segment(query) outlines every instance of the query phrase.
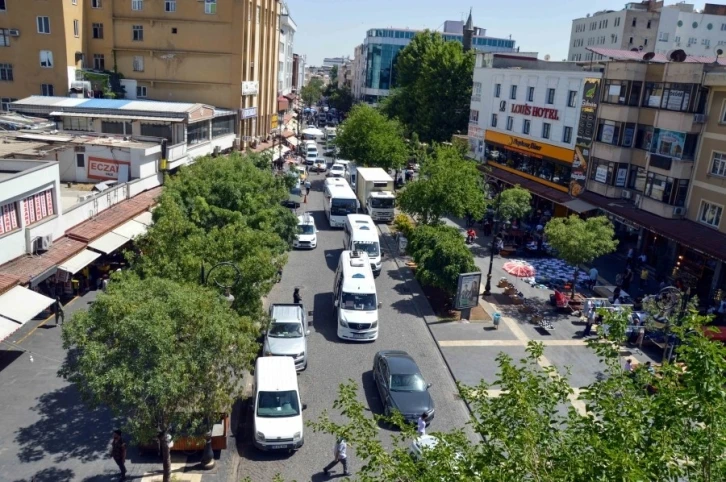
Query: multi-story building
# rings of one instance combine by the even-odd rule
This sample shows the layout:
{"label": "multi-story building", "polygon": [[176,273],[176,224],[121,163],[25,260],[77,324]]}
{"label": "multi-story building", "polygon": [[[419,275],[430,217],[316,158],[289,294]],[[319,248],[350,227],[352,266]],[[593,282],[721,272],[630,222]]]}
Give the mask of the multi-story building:
{"label": "multi-story building", "polygon": [[338,89],[352,89],[352,78],[353,74],[352,69],[352,61],[348,61],[339,67],[337,78],[337,85]]}
{"label": "multi-story building", "polygon": [[[376,102],[380,97],[388,95],[390,90],[395,83],[395,75],[394,66],[398,53],[406,46],[420,30],[386,28],[368,30],[361,48],[356,48],[356,57],[353,63],[356,67],[356,76],[361,84],[361,91],[356,98],[368,102]],[[486,36],[486,30],[475,26],[472,42],[472,48],[482,52],[514,52],[516,42],[510,38],[506,39]],[[445,22],[450,31],[445,30],[442,34],[445,40],[463,43],[463,22],[450,22]],[[364,61],[359,61],[359,52],[361,57]]]}
{"label": "multi-story building", "polygon": [[614,59],[605,63],[588,165],[587,191],[580,198],[594,205],[611,217],[622,240],[621,249],[633,248],[645,253],[658,276],[680,280],[703,300],[709,297],[716,282],[716,269],[726,258],[726,235],[720,232],[720,210],[724,192],[717,178],[711,172],[726,138],[720,125],[724,95],[718,91],[718,79],[726,75],[725,61],[713,58],[699,61],[700,57],[688,57],[681,61],[672,61],[662,54],[651,54],[643,61],[641,53],[592,48],[594,54]]}
{"label": "multi-story building", "polygon": [[683,49],[688,55],[699,56],[710,56],[719,45],[726,50],[726,7],[718,5],[706,4],[704,10],[696,11],[693,4],[681,3],[665,6],[663,1],[645,0],[626,4],[622,11],[604,10],[591,15],[573,20],[569,46],[568,59],[572,61],[583,61],[602,60],[588,48],[601,48],[633,50],[666,54],[673,49]]}
{"label": "multi-story building", "polygon": [[351,63],[351,70],[352,74],[351,79],[351,85],[352,95],[354,99],[362,99],[363,86],[365,81],[365,74],[366,56],[367,50],[364,44],[362,44],[355,47],[354,52],[354,57]]}
{"label": "multi-story building", "polygon": [[279,54],[278,77],[278,94],[284,95],[288,95],[292,92],[294,71],[293,66],[293,53],[294,35],[297,30],[296,24],[291,17],[287,5],[283,4],[280,20]]}
{"label": "multi-story building", "polygon": [[575,198],[581,190],[584,178],[583,165],[576,150],[578,130],[582,115],[582,108],[586,107],[593,86],[597,85],[601,76],[600,72],[588,72],[575,63],[542,61],[534,57],[478,53],[474,73],[469,128],[469,140],[473,157],[488,164],[488,175],[506,184],[524,186],[534,195],[539,210],[551,212],[554,216],[565,216],[569,211],[583,212],[594,207]]}
{"label": "multi-story building", "polygon": [[304,82],[305,59],[305,55],[293,54],[292,81],[292,91],[298,93],[303,86]]}
{"label": "multi-story building", "polygon": [[278,48],[280,0],[257,0],[246,2],[152,0],[106,1],[101,0],[36,2],[5,0],[0,3],[4,10],[0,16],[0,44],[10,47],[0,49],[0,90],[5,98],[22,98],[31,95],[66,95],[73,86],[86,92],[86,83],[73,84],[77,81],[90,81],[91,91],[109,90],[113,70],[123,74],[127,97],[174,101],[196,102],[235,110],[241,113],[241,134],[244,140],[268,135],[277,108]]}
{"label": "multi-story building", "polygon": [[345,63],[350,61],[350,57],[341,57],[323,58],[323,66],[331,68],[335,66],[341,67]]}

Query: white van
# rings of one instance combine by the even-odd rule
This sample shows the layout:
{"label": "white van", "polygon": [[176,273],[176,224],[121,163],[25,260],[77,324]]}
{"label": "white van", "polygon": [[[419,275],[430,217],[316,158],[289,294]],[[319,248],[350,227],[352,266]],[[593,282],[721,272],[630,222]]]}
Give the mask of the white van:
{"label": "white van", "polygon": [[[346,181],[341,178],[326,178],[324,193],[325,200],[324,208],[329,224],[332,228],[339,227],[344,227],[347,214],[355,214],[358,209],[358,202],[355,194]],[[327,182],[334,179],[334,182]]]}
{"label": "white van", "polygon": [[378,336],[378,310],[379,306],[373,274],[370,265],[370,261],[366,253],[362,252],[343,251],[340,257],[333,288],[333,300],[337,313],[337,334],[340,339],[355,341],[375,341]]}
{"label": "white van", "polygon": [[370,216],[362,214],[349,214],[346,219],[345,228],[344,249],[355,251],[365,252],[368,256],[374,276],[378,276],[381,271],[383,254],[381,248],[377,229]]}
{"label": "white van", "polygon": [[301,403],[296,372],[293,358],[288,356],[270,356],[268,357],[259,357],[256,362],[255,377],[254,422],[254,446],[261,450],[280,450],[291,451],[299,449],[304,443],[302,410],[307,407]]}

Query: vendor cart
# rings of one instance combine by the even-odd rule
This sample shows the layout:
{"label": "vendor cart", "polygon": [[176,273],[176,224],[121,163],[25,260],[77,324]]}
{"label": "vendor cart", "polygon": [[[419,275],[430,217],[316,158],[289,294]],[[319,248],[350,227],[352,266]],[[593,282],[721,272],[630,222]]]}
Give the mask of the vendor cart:
{"label": "vendor cart", "polygon": [[[226,414],[220,414],[220,419],[214,424],[210,433],[212,450],[216,451],[220,451],[227,448],[227,441],[230,430],[230,415]],[[169,450],[173,451],[188,453],[186,454],[204,450],[206,442],[206,437],[202,436],[178,436],[173,439],[173,443]],[[150,441],[139,442],[138,447],[141,452],[154,453],[161,456],[161,448],[159,440],[156,438]]]}

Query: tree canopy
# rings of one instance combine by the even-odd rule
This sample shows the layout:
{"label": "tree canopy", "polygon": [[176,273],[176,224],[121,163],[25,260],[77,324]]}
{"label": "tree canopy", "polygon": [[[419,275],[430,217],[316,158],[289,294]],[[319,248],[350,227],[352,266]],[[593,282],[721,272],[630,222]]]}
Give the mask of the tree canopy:
{"label": "tree canopy", "polygon": [[269,169],[261,169],[256,166],[256,156],[232,156],[200,159],[167,181],[158,206],[154,212],[154,223],[147,234],[136,242],[142,254],[132,259],[132,267],[142,277],[162,277],[179,281],[198,282],[203,262],[208,267],[220,262],[231,261],[240,269],[240,281],[231,289],[236,299],[233,306],[239,313],[251,315],[259,313],[262,297],[268,292],[286,260],[286,253],[296,233],[297,220],[290,210],[280,204],[287,196],[288,188],[285,177],[275,177]]}
{"label": "tree canopy", "polygon": [[546,240],[556,251],[558,256],[575,268],[573,288],[572,292],[574,297],[578,269],[579,265],[589,263],[596,258],[612,252],[616,249],[618,241],[614,239],[614,229],[612,223],[604,216],[592,217],[584,220],[574,214],[566,218],[552,218],[545,227]]}
{"label": "tree canopy", "polygon": [[330,84],[332,85],[336,85],[337,87],[338,73],[338,67],[339,66],[335,65],[331,68],[330,75]]}
{"label": "tree canopy", "polygon": [[463,237],[456,228],[444,225],[437,225],[433,226],[424,224],[416,227],[413,231],[407,248],[417,265],[416,277],[422,284],[439,288],[452,296],[456,293],[459,274],[477,271],[473,256],[471,252],[466,245]]}
{"label": "tree canopy", "polygon": [[309,82],[301,88],[300,94],[305,104],[309,106],[314,105],[321,99],[323,91],[323,80],[317,77],[314,77],[309,80]]}
{"label": "tree canopy", "polygon": [[432,153],[421,166],[418,180],[407,183],[400,194],[398,202],[401,210],[414,217],[419,223],[428,224],[438,223],[442,217],[449,215],[462,217],[469,213],[478,219],[483,216],[487,202],[484,195],[482,175],[474,161],[465,159],[461,150],[453,146],[439,145],[434,148]]}
{"label": "tree canopy", "polygon": [[346,87],[339,89],[337,88],[331,89],[328,99],[328,102],[331,107],[341,112],[346,112],[350,111],[353,105],[353,97],[352,93],[350,89]]}
{"label": "tree canopy", "polygon": [[518,185],[512,188],[506,189],[499,193],[493,202],[494,205],[497,205],[501,217],[506,220],[519,219],[523,218],[531,209],[531,193]]}
{"label": "tree canopy", "polygon": [[[530,342],[525,356],[519,361],[502,352],[496,359],[498,375],[494,383],[460,387],[460,394],[473,413],[467,431],[447,428],[431,433],[441,441],[417,460],[408,453],[407,447],[415,436],[413,428],[396,413],[390,419],[376,413],[372,418],[357,393],[357,383],[352,380],[342,385],[333,408],[344,416],[331,417],[326,413],[311,424],[313,429],[345,438],[361,462],[356,478],[361,481],[421,481],[548,482],[619,481],[712,482],[726,480],[726,460],[723,456],[726,440],[726,393],[723,386],[723,374],[726,369],[726,345],[707,339],[701,326],[708,320],[693,310],[671,324],[682,343],[678,350],[678,364],[665,364],[652,374],[642,364],[630,373],[623,368],[619,350],[625,340],[628,312],[604,312],[609,334],[588,344],[602,359],[602,372],[595,382],[579,391],[586,413],[568,404],[576,395],[563,375],[553,367],[542,368],[537,362],[544,350],[542,343]],[[401,433],[393,436],[393,448],[381,441],[378,425],[381,420],[401,426]],[[500,394],[491,398],[486,391],[495,387]]]}
{"label": "tree canopy", "polygon": [[375,109],[365,104],[358,104],[352,108],[347,118],[338,128],[335,143],[340,151],[340,157],[353,160],[361,166],[399,169],[408,157],[408,150],[402,134],[402,128],[397,121],[388,119]]}
{"label": "tree canopy", "polygon": [[217,292],[196,285],[179,283],[167,279],[151,278],[141,279],[131,272],[115,273],[106,293],[100,295],[87,311],[77,312],[62,328],[63,347],[69,352],[59,374],[74,384],[90,406],[105,405],[124,421],[126,430],[138,442],[149,442],[158,439],[162,446],[164,482],[170,481],[170,459],[166,436],[202,436],[208,432],[220,413],[230,413],[233,401],[239,394],[239,381],[243,370],[249,369],[258,351],[255,331],[249,318],[239,316],[229,309],[228,304]]}
{"label": "tree canopy", "polygon": [[381,104],[386,114],[401,121],[409,135],[416,131],[424,142],[438,141],[436,142],[450,141],[453,133],[466,133],[468,124],[472,89],[472,80],[475,58],[474,52],[464,52],[461,43],[454,41],[446,41],[441,34],[427,30],[416,35],[409,44],[399,52],[394,68],[395,88],[388,99]]}

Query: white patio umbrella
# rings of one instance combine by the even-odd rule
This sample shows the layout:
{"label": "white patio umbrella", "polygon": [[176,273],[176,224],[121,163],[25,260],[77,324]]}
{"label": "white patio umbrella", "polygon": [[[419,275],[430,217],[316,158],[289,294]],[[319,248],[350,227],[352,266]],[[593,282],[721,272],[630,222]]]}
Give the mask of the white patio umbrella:
{"label": "white patio umbrella", "polygon": [[303,130],[302,129],[302,134],[304,135],[317,136],[315,137],[322,136],[323,136],[324,133],[319,129],[315,128],[307,128]]}

